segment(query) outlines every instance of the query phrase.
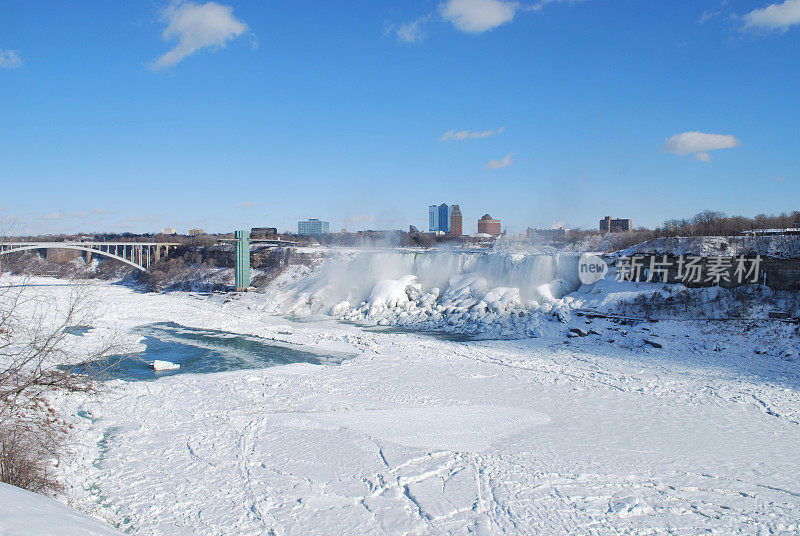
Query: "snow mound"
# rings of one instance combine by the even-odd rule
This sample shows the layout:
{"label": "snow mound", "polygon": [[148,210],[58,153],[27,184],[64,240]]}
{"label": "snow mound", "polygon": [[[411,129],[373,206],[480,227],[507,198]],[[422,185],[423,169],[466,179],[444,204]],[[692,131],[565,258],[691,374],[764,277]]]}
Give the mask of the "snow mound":
{"label": "snow mound", "polygon": [[0,535],[5,536],[25,535],[30,536],[122,536],[121,532],[102,522],[70,508],[52,499],[23,490],[0,482]]}

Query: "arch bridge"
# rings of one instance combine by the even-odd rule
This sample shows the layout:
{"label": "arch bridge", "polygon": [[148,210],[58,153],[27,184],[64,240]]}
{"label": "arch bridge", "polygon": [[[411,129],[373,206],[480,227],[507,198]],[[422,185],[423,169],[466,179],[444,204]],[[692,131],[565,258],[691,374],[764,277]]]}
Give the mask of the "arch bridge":
{"label": "arch bridge", "polygon": [[64,249],[81,251],[86,253],[86,261],[90,261],[93,254],[115,259],[141,271],[147,271],[151,265],[169,256],[170,251],[178,247],[180,243],[152,242],[90,242],[6,242],[0,243],[0,255],[26,251],[31,251],[43,249]]}

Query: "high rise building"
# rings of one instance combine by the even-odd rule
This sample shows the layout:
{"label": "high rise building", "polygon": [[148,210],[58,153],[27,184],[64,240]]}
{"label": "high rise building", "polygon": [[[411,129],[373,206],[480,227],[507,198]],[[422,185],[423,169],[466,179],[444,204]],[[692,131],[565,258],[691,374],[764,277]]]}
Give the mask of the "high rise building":
{"label": "high rise building", "polygon": [[462,236],[463,232],[463,225],[462,214],[459,205],[453,205],[451,210],[450,219],[450,227],[449,234],[452,236]]}
{"label": "high rise building", "polygon": [[478,220],[478,234],[486,234],[494,236],[497,236],[501,234],[501,224],[500,220],[492,219],[489,214],[485,214],[483,217]]}
{"label": "high rise building", "polygon": [[599,229],[601,233],[609,232],[613,233],[620,232],[627,232],[632,230],[632,221],[629,219],[613,219],[607,215],[604,219],[600,220]]}
{"label": "high rise building", "polygon": [[298,222],[298,235],[312,235],[329,234],[329,222],[316,219],[310,219]]}
{"label": "high rise building", "polygon": [[446,204],[444,203],[440,205],[433,205],[429,206],[429,232],[438,232],[449,233],[450,229],[450,218],[451,208]]}
{"label": "high rise building", "polygon": [[439,220],[438,205],[429,205],[429,232],[435,232],[439,230]]}
{"label": "high rise building", "polygon": [[450,229],[450,207],[444,203],[439,206],[439,220],[440,226],[439,230],[445,233],[449,233]]}

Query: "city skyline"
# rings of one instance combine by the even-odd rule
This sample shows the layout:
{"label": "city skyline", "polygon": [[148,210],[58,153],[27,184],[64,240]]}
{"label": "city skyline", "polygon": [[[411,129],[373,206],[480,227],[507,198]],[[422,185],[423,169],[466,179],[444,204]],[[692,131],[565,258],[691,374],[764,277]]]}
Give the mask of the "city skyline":
{"label": "city skyline", "polygon": [[209,233],[264,225],[290,230],[300,220],[315,216],[329,221],[332,229],[424,228],[419,199],[457,199],[464,214],[464,234],[472,234],[482,213],[496,214],[511,233],[561,226],[594,229],[605,214],[621,214],[649,228],[708,209],[747,216],[792,211],[800,194],[798,111],[790,89],[797,86],[796,52],[800,47],[800,0],[646,3],[623,0],[612,5],[595,0],[516,3],[495,0],[412,2],[354,2],[347,11],[333,4],[266,6],[253,1],[118,3],[95,1],[76,4],[6,1],[0,8],[0,107],[6,134],[0,148],[0,180],[4,187],[0,218],[3,233],[31,234],[205,228]]}

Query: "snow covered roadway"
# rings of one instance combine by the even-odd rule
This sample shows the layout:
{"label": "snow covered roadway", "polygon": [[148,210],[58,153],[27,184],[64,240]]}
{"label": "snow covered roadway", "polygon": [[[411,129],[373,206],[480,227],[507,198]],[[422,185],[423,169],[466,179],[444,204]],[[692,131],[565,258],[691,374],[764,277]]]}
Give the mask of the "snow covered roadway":
{"label": "snow covered roadway", "polygon": [[[303,364],[205,375],[180,374],[150,382],[116,382],[99,399],[76,402],[76,433],[81,445],[64,475],[71,486],[67,501],[137,535],[251,535],[674,534],[800,534],[800,376],[797,362],[753,353],[753,345],[787,335],[768,327],[743,336],[739,325],[649,324],[647,336],[658,336],[664,348],[623,343],[644,333],[596,319],[589,327],[598,334],[572,338],[552,336],[515,341],[451,341],[410,333],[385,333],[331,320],[295,322],[268,313],[257,293],[232,298],[181,293],[141,294],[117,285],[97,284],[93,290],[98,309],[96,329],[75,340],[76,348],[112,330],[127,338],[135,326],[164,321],[258,336],[315,351],[353,354],[340,365]],[[69,288],[56,286],[40,290],[67,299]]]}

